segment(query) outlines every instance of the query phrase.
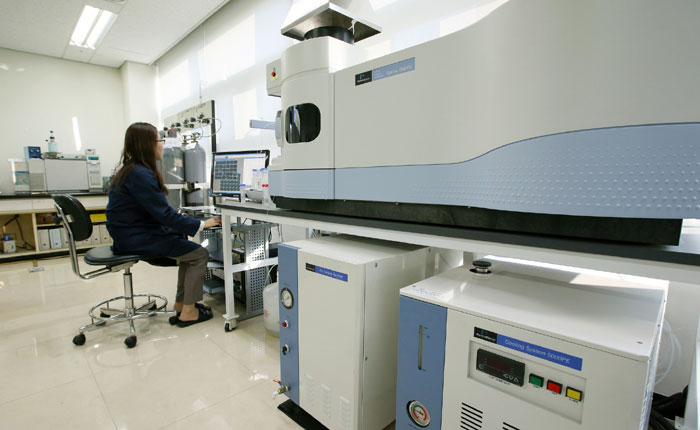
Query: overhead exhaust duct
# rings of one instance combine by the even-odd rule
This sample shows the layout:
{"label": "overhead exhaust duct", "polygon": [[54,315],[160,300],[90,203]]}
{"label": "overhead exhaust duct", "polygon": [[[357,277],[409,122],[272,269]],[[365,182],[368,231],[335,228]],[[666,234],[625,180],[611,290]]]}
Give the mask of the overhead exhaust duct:
{"label": "overhead exhaust duct", "polygon": [[292,5],[283,25],[281,32],[284,35],[301,41],[324,36],[330,36],[348,43],[353,44],[381,32],[381,27],[375,24],[376,20],[376,14],[367,0],[296,0]]}

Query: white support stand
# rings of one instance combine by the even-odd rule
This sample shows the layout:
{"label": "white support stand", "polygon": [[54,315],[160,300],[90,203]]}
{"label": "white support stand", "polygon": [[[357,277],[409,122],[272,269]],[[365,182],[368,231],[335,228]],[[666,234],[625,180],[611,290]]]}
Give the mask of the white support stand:
{"label": "white support stand", "polygon": [[676,417],[676,428],[682,430],[698,430],[700,427],[700,417],[699,413],[700,409],[698,402],[698,387],[700,386],[700,382],[698,370],[698,361],[700,358],[700,320],[698,323],[698,330],[696,336],[696,345],[694,361],[692,365],[685,410],[684,418]]}
{"label": "white support stand", "polygon": [[[232,330],[236,327],[239,316],[235,311],[234,289],[233,278],[232,256],[231,249],[232,251],[231,226],[231,217],[227,214],[222,214],[222,237],[223,241],[224,277],[224,288],[226,300],[226,312],[223,316],[225,320],[225,330],[228,331]],[[240,224],[240,218],[238,218],[238,224]]]}

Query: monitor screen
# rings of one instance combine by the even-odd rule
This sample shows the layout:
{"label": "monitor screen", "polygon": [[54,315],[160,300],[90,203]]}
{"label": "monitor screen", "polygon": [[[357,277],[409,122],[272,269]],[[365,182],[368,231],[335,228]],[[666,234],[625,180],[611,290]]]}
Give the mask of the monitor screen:
{"label": "monitor screen", "polygon": [[220,196],[240,195],[240,184],[251,184],[253,170],[265,168],[269,165],[270,150],[257,150],[255,151],[225,152],[214,153],[212,157],[211,182],[211,186],[212,194]]}

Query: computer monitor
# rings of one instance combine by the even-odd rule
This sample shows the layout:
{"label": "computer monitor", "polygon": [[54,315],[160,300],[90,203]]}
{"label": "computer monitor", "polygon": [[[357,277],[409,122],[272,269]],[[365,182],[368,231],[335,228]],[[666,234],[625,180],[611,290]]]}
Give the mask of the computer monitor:
{"label": "computer monitor", "polygon": [[253,170],[265,168],[269,165],[270,154],[270,150],[256,150],[252,151],[220,152],[213,154],[212,158],[211,181],[211,186],[212,194],[216,196],[236,196],[240,195],[240,185],[245,184],[250,185],[252,181],[252,174]]}

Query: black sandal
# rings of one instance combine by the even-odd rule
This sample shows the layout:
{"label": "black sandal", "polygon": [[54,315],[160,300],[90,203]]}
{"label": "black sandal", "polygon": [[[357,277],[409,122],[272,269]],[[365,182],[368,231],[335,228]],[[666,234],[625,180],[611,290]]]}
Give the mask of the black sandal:
{"label": "black sandal", "polygon": [[[176,312],[176,315],[169,318],[169,324],[171,325],[175,325],[178,323],[179,317],[181,314],[181,312]],[[211,307],[200,303],[195,303],[195,308],[200,309],[202,309],[207,312],[211,311]]]}
{"label": "black sandal", "polygon": [[206,309],[207,307],[203,305],[199,306],[195,306],[199,313],[197,320],[185,321],[180,320],[178,316],[176,323],[178,327],[182,328],[187,327],[191,325],[206,321],[213,317],[213,313],[210,308]]}

